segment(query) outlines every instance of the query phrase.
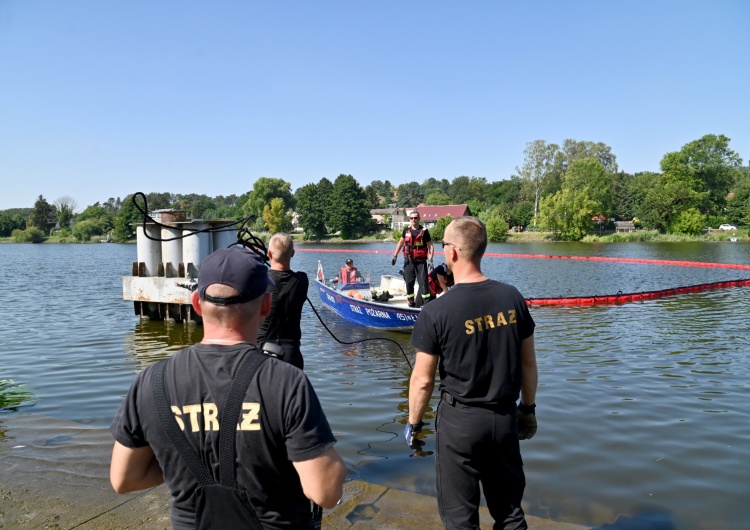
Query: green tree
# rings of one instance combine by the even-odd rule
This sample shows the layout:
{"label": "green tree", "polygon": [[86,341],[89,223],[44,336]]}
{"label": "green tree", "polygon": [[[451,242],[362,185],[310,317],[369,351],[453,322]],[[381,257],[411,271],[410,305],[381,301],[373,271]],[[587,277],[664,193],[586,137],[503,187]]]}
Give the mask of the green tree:
{"label": "green tree", "polygon": [[531,192],[534,208],[534,224],[536,227],[536,219],[539,212],[539,203],[545,189],[554,176],[556,171],[555,162],[559,147],[555,144],[548,144],[543,140],[535,140],[535,141],[527,143],[524,152],[524,162],[521,168],[516,168],[516,170],[525,183],[525,185]]}
{"label": "green tree", "polygon": [[27,223],[27,227],[35,227],[41,230],[46,235],[48,235],[51,229],[55,226],[57,213],[55,206],[48,203],[46,199],[40,194],[29,217]]}
{"label": "green tree", "polygon": [[76,223],[87,220],[92,220],[96,221],[98,225],[102,227],[104,233],[112,229],[114,226],[115,217],[110,213],[109,209],[101,205],[98,202],[93,205],[89,206],[76,216],[75,221]]}
{"label": "green tree", "polygon": [[459,176],[452,181],[449,190],[452,204],[466,204],[472,201],[478,201],[483,202],[487,200],[488,190],[488,186],[486,179],[477,177]]}
{"label": "green tree", "polygon": [[25,229],[25,223],[20,222],[23,218],[19,215],[13,215],[7,211],[2,211],[0,214],[0,237],[9,237],[14,230],[21,230]]}
{"label": "green tree", "polygon": [[589,198],[586,191],[578,191],[564,187],[562,190],[551,196],[544,197],[541,201],[539,213],[540,224],[542,228],[552,232],[561,239],[568,241],[576,241],[582,239],[592,227],[592,217],[598,214],[599,203]]}
{"label": "green tree", "polygon": [[276,178],[260,177],[254,184],[252,192],[251,191],[246,201],[242,206],[242,210],[245,215],[252,215],[262,219],[263,212],[266,205],[270,203],[273,198],[281,198],[286,209],[294,209],[295,205],[294,197],[291,191],[291,184],[281,179]]}
{"label": "green tree", "polygon": [[341,232],[342,239],[353,239],[362,234],[368,225],[368,221],[371,217],[370,212],[363,189],[351,175],[340,174],[333,183],[333,188],[330,198],[328,209],[332,229]]}
{"label": "green tree", "polygon": [[[421,189],[424,196],[426,197],[433,193],[439,193],[448,196],[450,192],[450,182],[446,179],[438,180],[434,178],[427,178],[421,185]],[[445,202],[441,204],[450,204],[450,202]]]}
{"label": "green tree", "polygon": [[424,202],[425,205],[448,205],[452,204],[450,197],[446,194],[440,191],[433,191],[428,194],[425,199]]}
{"label": "green tree", "polygon": [[45,233],[40,229],[34,226],[31,226],[24,230],[17,229],[12,232],[12,236],[17,243],[42,243],[45,239]]}
{"label": "green tree", "polygon": [[370,184],[375,190],[380,199],[379,202],[381,206],[386,207],[394,202],[393,199],[393,195],[395,190],[393,186],[389,180],[384,181],[376,180]]}
{"label": "green tree", "polygon": [[670,232],[678,234],[682,234],[694,236],[701,234],[705,226],[705,216],[696,208],[690,208],[679,213],[670,227]]}
{"label": "green tree", "polygon": [[[704,213],[721,213],[726,203],[726,197],[739,174],[739,170],[742,165],[742,160],[739,155],[729,148],[730,139],[726,136],[709,134],[702,137],[683,146],[680,151],[668,153],[664,156],[661,162],[661,168],[668,180],[677,182],[695,192],[696,197],[701,197],[701,202],[696,206]],[[683,211],[693,206],[689,204]]]}
{"label": "green tree", "polygon": [[724,221],[729,223],[746,225],[750,224],[750,171],[744,168],[733,190],[732,197],[727,199],[726,213]]}
{"label": "green tree", "polygon": [[493,242],[501,242],[507,240],[509,227],[507,222],[503,218],[498,215],[490,215],[485,222],[487,233],[488,241]]}
{"label": "green tree", "polygon": [[[444,236],[445,230],[450,223],[453,219],[451,215],[447,215],[447,216],[439,218],[435,226],[431,227],[429,230],[431,238],[436,241],[442,241]],[[401,234],[400,231],[398,237],[400,238]]]}
{"label": "green tree", "polygon": [[520,226],[524,227],[529,226],[534,216],[534,205],[530,202],[521,202],[512,207],[510,223],[513,226]]}
{"label": "green tree", "polygon": [[73,198],[67,195],[57,199],[54,204],[55,204],[57,211],[57,222],[61,229],[70,228],[77,206],[77,201]]}
{"label": "green tree", "polygon": [[325,197],[321,194],[319,185],[311,183],[299,188],[296,192],[298,223],[303,229],[305,239],[321,240],[326,234],[326,225],[325,218],[326,214]]}
{"label": "green tree", "polygon": [[638,202],[635,197],[634,188],[635,176],[624,172],[617,172],[613,177],[612,193],[611,202],[612,208],[611,213],[613,217],[619,220],[629,220],[636,216],[635,212]]}
{"label": "green tree", "polygon": [[380,199],[375,188],[371,185],[369,185],[364,188],[365,197],[368,204],[371,209],[377,209],[381,207]]}
{"label": "green tree", "polygon": [[561,160],[563,165],[562,169],[564,173],[574,161],[586,158],[592,158],[598,161],[604,168],[607,173],[614,174],[619,170],[616,161],[616,157],[611,151],[611,147],[601,142],[596,143],[589,141],[577,141],[573,139],[566,139],[563,143],[561,152],[562,154]]}
{"label": "green tree", "polygon": [[[114,231],[113,233],[115,241],[122,242],[131,240],[135,237],[136,231],[135,224],[143,222],[143,214],[138,210],[133,202],[133,195],[128,195],[122,203],[122,207],[114,219]],[[145,206],[139,202],[140,207]]]}
{"label": "green tree", "polygon": [[413,207],[417,206],[424,201],[424,195],[420,185],[415,181],[410,182],[399,185],[396,190],[397,202],[397,206],[402,207]]}
{"label": "green tree", "polygon": [[277,198],[272,199],[270,204],[265,206],[263,213],[263,219],[266,227],[270,233],[283,232],[290,232],[292,228],[292,217],[290,213],[288,215],[284,202],[281,198],[277,197]]}
{"label": "green tree", "polygon": [[605,214],[608,218],[611,210],[611,199],[613,184],[613,180],[612,175],[608,173],[600,162],[592,158],[581,158],[573,161],[567,170],[563,179],[563,188],[567,188],[575,191],[585,192],[588,198],[598,203],[600,211],[596,213]]}
{"label": "green tree", "polygon": [[103,203],[103,207],[108,211],[108,213],[114,217],[119,211],[122,206],[122,202],[119,197],[115,198],[111,197]]}
{"label": "green tree", "polygon": [[516,204],[522,201],[521,196],[523,182],[519,177],[515,176],[510,179],[493,182],[488,185],[487,194],[488,199],[492,204],[507,203],[511,208]]}
{"label": "green tree", "polygon": [[80,242],[90,242],[93,237],[102,235],[106,233],[108,229],[104,221],[97,218],[87,219],[76,222],[72,229],[72,235]]}

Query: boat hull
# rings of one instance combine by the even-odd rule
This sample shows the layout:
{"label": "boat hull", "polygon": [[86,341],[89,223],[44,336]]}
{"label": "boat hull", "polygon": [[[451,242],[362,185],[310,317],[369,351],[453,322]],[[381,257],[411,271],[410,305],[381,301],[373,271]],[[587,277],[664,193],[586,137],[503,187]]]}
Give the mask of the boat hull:
{"label": "boat hull", "polygon": [[342,292],[331,288],[320,282],[316,281],[321,303],[346,320],[370,328],[397,331],[411,332],[411,331],[421,310],[414,308],[409,308],[404,301],[403,306],[397,303],[383,303],[358,299]]}

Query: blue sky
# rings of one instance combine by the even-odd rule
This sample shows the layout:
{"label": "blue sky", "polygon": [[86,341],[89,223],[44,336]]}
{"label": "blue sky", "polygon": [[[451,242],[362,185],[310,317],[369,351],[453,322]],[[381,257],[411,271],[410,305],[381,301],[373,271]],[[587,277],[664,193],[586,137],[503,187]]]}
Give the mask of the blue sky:
{"label": "blue sky", "polygon": [[80,208],[139,191],[224,195],[245,193],[259,176],[282,178],[297,187],[351,173],[363,186],[375,179],[399,183],[468,176],[495,181],[509,178],[523,162],[525,143],[538,139],[560,144],[566,137],[610,144],[622,171],[657,171],[662,156],[706,134],[725,134],[745,162],[750,158],[750,55],[747,40],[749,1],[404,1],[188,1],[0,0],[0,208],[31,207],[40,193],[51,202],[68,194]]}

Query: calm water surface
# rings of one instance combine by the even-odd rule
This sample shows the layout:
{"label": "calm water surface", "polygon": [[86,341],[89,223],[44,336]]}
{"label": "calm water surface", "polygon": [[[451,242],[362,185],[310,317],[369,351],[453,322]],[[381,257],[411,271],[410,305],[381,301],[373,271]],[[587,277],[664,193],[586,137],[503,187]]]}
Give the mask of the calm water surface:
{"label": "calm water surface", "polygon": [[[575,308],[533,308],[540,375],[537,437],[521,443],[528,480],[525,502],[530,514],[595,526],[614,522],[618,516],[651,516],[673,521],[676,528],[724,530],[750,527],[750,465],[750,291],[746,288],[734,288],[616,306]],[[136,255],[135,245],[3,245],[0,250],[4,284],[0,300],[6,311],[0,326],[0,378],[12,378],[34,387],[40,402],[24,411],[106,428],[135,374],[150,363],[202,338],[201,327],[140,322],[122,296],[121,277],[128,274]],[[434,458],[411,456],[401,436],[406,417],[409,368],[399,347],[385,341],[343,346],[329,336],[308,306],[303,313],[303,350],[307,372],[320,396],[353,478],[434,495]],[[528,297],[604,295],[750,277],[750,271],[532,259],[485,258],[485,274],[514,284]],[[724,243],[591,245],[554,243],[491,245],[487,252],[603,256],[750,264],[750,244]],[[298,252],[292,265],[313,277],[319,259],[330,277],[349,254],[361,271],[373,278],[398,272],[389,263],[394,244],[354,246],[350,253]],[[310,298],[329,328],[343,342],[384,335],[401,343],[410,361],[414,355],[406,334],[388,334],[353,328],[321,306],[313,289]],[[432,434],[434,411],[430,412],[426,431]],[[425,449],[434,450],[434,436],[429,435]],[[346,247],[325,246],[325,250],[341,250]]]}

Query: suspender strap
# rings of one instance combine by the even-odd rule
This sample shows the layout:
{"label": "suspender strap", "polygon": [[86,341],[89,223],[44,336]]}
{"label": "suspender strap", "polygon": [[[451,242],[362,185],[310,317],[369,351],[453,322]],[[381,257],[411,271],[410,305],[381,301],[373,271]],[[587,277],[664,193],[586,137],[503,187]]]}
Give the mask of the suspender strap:
{"label": "suspender strap", "polygon": [[152,377],[152,391],[159,418],[166,432],[173,444],[200,485],[214,484],[215,481],[206,467],[189,444],[184,434],[179,428],[171,411],[165,388],[164,377],[166,359],[157,363],[154,367]]}
{"label": "suspender strap", "polygon": [[226,486],[236,487],[236,479],[234,470],[235,460],[236,430],[240,413],[242,409],[242,403],[250,382],[259,367],[268,357],[253,348],[246,356],[234,378],[220,417],[219,453],[220,457],[220,483]]}
{"label": "suspender strap", "polygon": [[[220,483],[227,486],[236,487],[236,480],[234,471],[236,428],[242,406],[242,401],[251,380],[259,365],[268,358],[253,348],[246,356],[233,380],[220,417],[219,453],[220,463]],[[212,474],[190,445],[184,433],[178,426],[171,411],[165,387],[165,371],[166,359],[154,365],[152,377],[152,390],[156,408],[160,421],[171,441],[201,486],[217,483]]]}

